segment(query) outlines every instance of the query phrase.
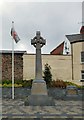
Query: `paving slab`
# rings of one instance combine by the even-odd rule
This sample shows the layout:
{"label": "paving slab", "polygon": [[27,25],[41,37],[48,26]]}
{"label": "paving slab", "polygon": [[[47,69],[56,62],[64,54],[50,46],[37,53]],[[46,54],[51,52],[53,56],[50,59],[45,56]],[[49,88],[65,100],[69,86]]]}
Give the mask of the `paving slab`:
{"label": "paving slab", "polygon": [[84,118],[83,110],[83,106],[82,106],[84,102],[82,101],[69,101],[59,100],[55,100],[55,104],[56,102],[55,106],[24,106],[24,100],[22,99],[13,99],[15,100],[9,99],[3,99],[2,102],[2,118],[9,118],[9,120],[13,118],[24,118],[24,120],[27,118],[47,118],[45,119],[49,118],[53,118],[52,119],[56,118],[60,119],[63,118],[67,119],[65,118],[80,118],[80,119]]}

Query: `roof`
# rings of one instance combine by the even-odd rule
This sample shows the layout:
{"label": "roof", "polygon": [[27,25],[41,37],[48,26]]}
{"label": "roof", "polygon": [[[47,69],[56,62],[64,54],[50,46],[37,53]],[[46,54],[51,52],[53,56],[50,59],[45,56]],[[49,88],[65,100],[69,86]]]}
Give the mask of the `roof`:
{"label": "roof", "polygon": [[63,54],[64,42],[63,40],[63,42],[50,52],[50,54],[57,55],[62,55]]}
{"label": "roof", "polygon": [[84,26],[82,26],[80,30],[80,34],[84,34]]}
{"label": "roof", "polygon": [[70,35],[66,35],[67,39],[71,42],[70,43],[83,42],[84,42],[84,34],[74,34]]}
{"label": "roof", "polygon": [[[0,53],[4,53],[9,54],[7,53],[12,53],[12,51],[10,50],[0,50]],[[16,51],[15,49],[14,53],[19,54],[23,54],[27,51]]]}
{"label": "roof", "polygon": [[[51,56],[58,56],[60,55],[52,54],[48,54],[50,53],[46,54],[42,54],[40,55]],[[37,54],[33,53],[26,53],[23,55],[32,55],[33,56]],[[70,54],[66,55],[68,54],[62,54],[61,56],[72,56]]]}

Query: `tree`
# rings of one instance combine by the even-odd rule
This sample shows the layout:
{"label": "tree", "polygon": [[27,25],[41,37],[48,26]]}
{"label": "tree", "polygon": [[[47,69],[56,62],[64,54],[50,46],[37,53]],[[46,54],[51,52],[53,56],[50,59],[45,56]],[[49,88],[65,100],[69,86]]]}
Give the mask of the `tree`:
{"label": "tree", "polygon": [[49,66],[46,62],[45,66],[43,74],[44,72],[44,76],[43,77],[46,82],[46,84],[50,84],[50,83],[52,80],[52,75],[50,70],[51,70],[50,64]]}

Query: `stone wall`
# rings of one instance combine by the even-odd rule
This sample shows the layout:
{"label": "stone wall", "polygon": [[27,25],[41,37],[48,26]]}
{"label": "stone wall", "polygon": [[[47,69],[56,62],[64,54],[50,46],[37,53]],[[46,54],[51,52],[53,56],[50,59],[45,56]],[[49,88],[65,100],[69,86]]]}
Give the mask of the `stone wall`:
{"label": "stone wall", "polygon": [[[72,71],[71,56],[69,55],[55,55],[45,54],[43,55],[42,56],[42,68],[44,71],[44,66],[47,62],[51,67],[51,70],[52,76],[54,80],[59,79],[67,81],[65,80],[69,81],[72,80]],[[35,55],[33,54],[24,54],[23,57],[23,79],[26,80],[34,79],[35,77]]]}
{"label": "stone wall", "polygon": [[[2,80],[12,80],[12,54],[10,53],[3,53],[2,56]],[[23,60],[22,55],[24,54],[16,54],[15,52],[14,59],[14,79],[17,80],[23,80]]]}

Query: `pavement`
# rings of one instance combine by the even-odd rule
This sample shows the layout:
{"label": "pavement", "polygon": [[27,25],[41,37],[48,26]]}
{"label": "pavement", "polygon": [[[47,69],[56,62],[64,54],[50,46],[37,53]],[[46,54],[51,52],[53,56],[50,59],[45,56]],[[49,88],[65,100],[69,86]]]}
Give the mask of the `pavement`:
{"label": "pavement", "polygon": [[33,118],[33,119],[37,118],[35,119],[40,120],[44,118],[47,119],[47,118],[54,119],[58,118],[59,119],[64,118],[64,120],[67,118],[69,119],[72,118],[72,119],[76,118],[80,118],[80,120],[84,119],[84,115],[83,113],[84,109],[83,107],[84,101],[75,101],[69,100],[71,101],[60,100],[56,100],[55,98],[55,106],[24,106],[24,99],[17,99],[11,100],[13,99],[6,99],[8,98],[1,100],[0,98],[0,108],[3,108],[1,109],[0,109],[0,113],[2,112],[2,114],[1,113],[0,116],[2,115],[2,117],[3,119],[1,120],[15,120],[16,117],[17,120],[21,119],[19,120],[23,120],[28,119],[26,120]]}

